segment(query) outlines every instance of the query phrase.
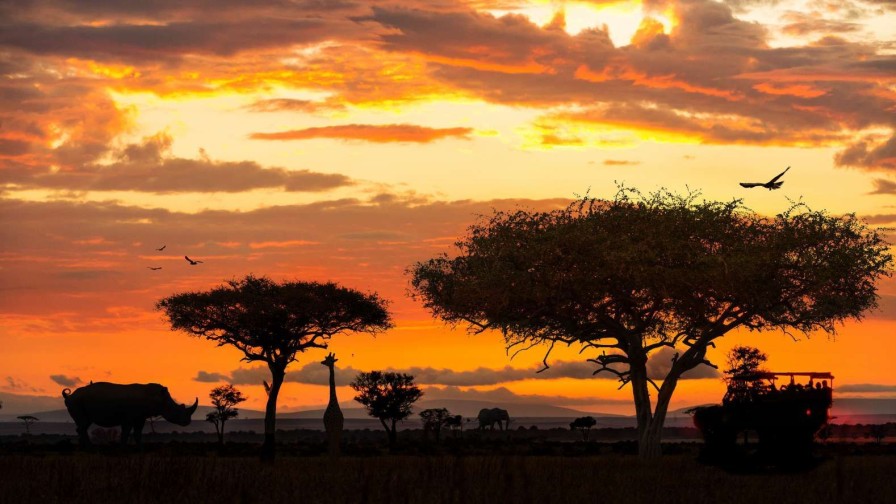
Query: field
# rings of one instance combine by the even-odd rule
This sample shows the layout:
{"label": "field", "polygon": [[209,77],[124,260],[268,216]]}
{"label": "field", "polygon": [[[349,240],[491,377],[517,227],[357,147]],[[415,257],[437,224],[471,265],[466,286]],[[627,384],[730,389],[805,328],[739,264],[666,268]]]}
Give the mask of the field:
{"label": "field", "polygon": [[892,481],[896,458],[892,445],[873,446],[841,445],[822,447],[818,465],[809,470],[786,472],[764,470],[737,474],[696,462],[697,444],[670,445],[660,461],[642,462],[629,453],[630,443],[581,443],[545,444],[540,451],[502,448],[454,451],[440,448],[428,454],[418,449],[405,454],[390,455],[376,448],[335,459],[282,445],[275,464],[262,464],[252,453],[256,445],[232,445],[219,452],[212,444],[168,443],[147,446],[142,453],[131,447],[102,447],[91,453],[61,445],[43,447],[5,446],[0,453],[0,502],[33,503],[160,503],[239,502],[488,504],[503,503],[738,503],[896,503],[896,486]]}

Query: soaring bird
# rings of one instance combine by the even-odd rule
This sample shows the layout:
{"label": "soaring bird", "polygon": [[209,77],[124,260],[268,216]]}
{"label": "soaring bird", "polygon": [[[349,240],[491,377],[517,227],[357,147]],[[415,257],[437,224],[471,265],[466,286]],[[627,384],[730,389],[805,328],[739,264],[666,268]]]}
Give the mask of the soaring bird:
{"label": "soaring bird", "polygon": [[747,183],[741,182],[740,185],[745,188],[762,187],[766,188],[770,190],[779,189],[783,185],[783,181],[777,181],[790,169],[789,165],[785,170],[766,183]]}
{"label": "soaring bird", "polygon": [[161,267],[147,267],[148,269],[153,270],[159,270],[163,268]]}
{"label": "soaring bird", "polygon": [[163,251],[166,247],[168,245],[163,245],[162,247],[155,249],[158,251]]}
{"label": "soaring bird", "polygon": [[197,265],[195,264],[203,263],[203,261],[195,260],[193,260],[187,256],[184,256],[184,257],[190,264],[191,265]]}

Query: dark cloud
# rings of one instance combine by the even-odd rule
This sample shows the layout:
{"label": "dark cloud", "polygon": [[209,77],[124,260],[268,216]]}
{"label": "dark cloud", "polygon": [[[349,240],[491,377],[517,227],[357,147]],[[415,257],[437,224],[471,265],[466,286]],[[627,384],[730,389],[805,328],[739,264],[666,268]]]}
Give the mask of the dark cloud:
{"label": "dark cloud", "polygon": [[[615,375],[608,373],[593,374],[597,365],[584,361],[558,361],[551,363],[549,368],[541,372],[542,366],[537,366],[530,368],[515,368],[507,365],[502,368],[491,368],[481,367],[470,370],[459,370],[416,366],[404,368],[391,368],[382,370],[409,374],[415,377],[416,383],[423,385],[434,385],[454,387],[490,386],[510,382],[525,380],[546,380],[563,378],[582,379],[616,379]],[[313,362],[288,372],[284,381],[316,385],[327,385],[329,376],[327,367]],[[271,378],[267,367],[237,368],[229,376],[216,373],[212,375],[237,384],[258,384]],[[648,362],[648,373],[651,379],[663,379],[670,368],[673,352],[661,350],[655,353]],[[718,378],[718,371],[707,366],[701,366],[684,374],[683,379]],[[350,367],[341,367],[337,366],[334,372],[338,383],[347,383],[352,382],[361,370]]]}
{"label": "dark cloud", "polygon": [[324,138],[326,139],[359,140],[377,143],[407,142],[414,143],[427,143],[451,137],[468,139],[473,130],[465,127],[441,128],[436,128],[407,124],[369,125],[362,124],[343,125],[316,127],[272,133],[252,133],[249,138],[260,140],[303,140]]}
{"label": "dark cloud", "polygon": [[890,384],[873,384],[865,383],[863,384],[853,384],[839,385],[836,390],[839,392],[864,393],[885,393],[896,392],[896,385]]}
{"label": "dark cloud", "polygon": [[203,371],[204,370],[199,370],[196,376],[192,380],[205,383],[212,383],[229,382],[231,379],[227,376],[220,373]]}
{"label": "dark cloud", "polygon": [[[663,347],[651,355],[647,363],[647,369],[648,377],[655,380],[662,380],[668,373],[671,369],[673,362],[679,351],[668,347]],[[721,375],[718,370],[707,365],[698,365],[698,366],[684,373],[680,379],[696,379],[719,378]]]}
{"label": "dark cloud", "polygon": [[344,110],[345,106],[338,103],[313,101],[309,100],[289,99],[280,98],[276,99],[269,99],[257,101],[246,107],[250,110],[256,112],[296,112],[315,113],[325,111],[337,111]]}
{"label": "dark cloud", "polygon": [[835,161],[837,165],[842,166],[856,167],[874,170],[896,170],[896,135],[890,137],[885,141],[874,141],[877,139],[866,138],[854,143],[841,152],[835,155]]}
{"label": "dark cloud", "polygon": [[0,384],[0,390],[16,392],[44,392],[44,390],[40,388],[32,386],[26,382],[17,378],[10,376],[6,376],[4,383]]}
{"label": "dark cloud", "polygon": [[73,376],[69,376],[61,374],[56,374],[54,375],[50,375],[50,379],[56,383],[65,387],[73,387],[83,383],[79,377]]}
{"label": "dark cloud", "polygon": [[201,192],[239,192],[261,188],[277,188],[287,191],[319,192],[353,184],[351,180],[340,174],[327,174],[303,170],[287,170],[283,168],[265,168],[252,161],[234,162],[214,161],[207,158],[191,159],[172,157],[168,153],[172,139],[166,135],[159,135],[145,139],[143,143],[128,145],[117,153],[117,161],[110,164],[91,164],[65,171],[34,168],[23,168],[9,171],[5,181],[26,188],[43,188],[88,191],[136,191],[158,193]]}
{"label": "dark cloud", "polygon": [[855,32],[862,29],[864,25],[854,22],[826,19],[821,17],[816,13],[807,13],[790,11],[781,17],[786,23],[781,30],[788,35],[801,36],[818,33],[822,34],[845,33]]}

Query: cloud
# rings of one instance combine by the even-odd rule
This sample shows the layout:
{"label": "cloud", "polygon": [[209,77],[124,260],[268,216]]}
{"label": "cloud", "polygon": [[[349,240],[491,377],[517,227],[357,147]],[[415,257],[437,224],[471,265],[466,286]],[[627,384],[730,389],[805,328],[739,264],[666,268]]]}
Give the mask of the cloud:
{"label": "cloud", "polygon": [[128,145],[115,153],[116,161],[110,164],[86,164],[75,169],[62,171],[46,168],[42,169],[34,168],[10,174],[6,181],[27,188],[49,188],[73,190],[110,191],[138,191],[163,194],[189,192],[239,192],[262,188],[280,189],[291,192],[318,192],[351,185],[351,180],[344,175],[319,173],[306,170],[287,170],[283,168],[265,168],[252,161],[234,162],[213,161],[207,158],[191,159],[172,157],[169,153],[172,141],[168,134],[159,134],[145,139],[141,143]]}
{"label": "cloud", "polygon": [[428,143],[450,137],[468,139],[473,130],[465,127],[441,128],[436,128],[407,124],[373,125],[354,124],[316,127],[272,133],[252,133],[249,138],[261,140],[303,140],[324,138],[326,139],[359,140],[377,143],[405,142],[414,143]]}
{"label": "cloud", "polygon": [[612,166],[628,166],[639,165],[641,161],[623,160],[619,160],[607,159],[603,161],[603,165]]}
{"label": "cloud", "polygon": [[68,387],[73,387],[83,383],[79,377],[73,376],[68,376],[60,374],[50,375],[50,379],[56,383],[63,386]]}
{"label": "cloud", "polygon": [[256,112],[296,112],[315,113],[325,111],[338,111],[346,109],[344,105],[337,103],[294,99],[276,98],[256,101],[247,107],[250,110]]}
{"label": "cloud", "polygon": [[885,393],[896,392],[896,385],[888,384],[878,384],[864,383],[862,384],[851,384],[841,385],[836,388],[837,392],[864,393]]}
{"label": "cloud", "polygon": [[839,166],[845,166],[883,170],[896,170],[896,134],[883,141],[868,137],[854,143],[839,153],[835,155],[835,163]]}
{"label": "cloud", "polygon": [[[647,363],[647,369],[648,377],[655,380],[660,380],[664,378],[671,369],[673,361],[678,351],[672,348],[666,347],[662,347],[651,355]],[[684,380],[689,379],[703,379],[718,378],[721,376],[718,370],[707,365],[702,364],[684,373],[680,379]]]}
{"label": "cloud", "polygon": [[[452,387],[490,386],[511,382],[525,380],[548,380],[566,378],[587,380],[594,379],[616,379],[615,375],[608,373],[593,374],[597,365],[584,361],[558,361],[551,363],[549,368],[539,373],[541,365],[525,368],[516,368],[509,366],[498,368],[481,367],[470,370],[461,370],[416,366],[401,368],[388,368],[380,370],[409,374],[415,377],[415,382],[421,385],[434,385]],[[287,371],[285,381],[316,385],[327,385],[329,376],[327,368],[313,361],[300,368]],[[269,380],[270,374],[265,366],[246,368],[240,368],[231,372],[229,380],[237,384],[259,384],[263,380]],[[654,354],[648,362],[648,375],[653,379],[663,379],[671,365],[672,351],[660,350]],[[701,366],[683,375],[682,379],[716,378],[720,375],[716,370],[707,366]],[[337,382],[346,383],[353,381],[361,370],[350,367],[341,367],[337,365],[335,370]],[[227,376],[215,373],[226,380]]]}
{"label": "cloud", "polygon": [[230,382],[231,378],[221,373],[202,371],[204,370],[199,370],[197,374],[192,380],[205,383],[211,383]]}
{"label": "cloud", "polygon": [[17,378],[10,376],[6,376],[4,384],[0,384],[0,390],[16,392],[45,392],[42,388],[35,387]]}
{"label": "cloud", "polygon": [[896,181],[887,180],[887,179],[876,178],[872,181],[874,185],[874,190],[868,193],[871,194],[896,194]]}

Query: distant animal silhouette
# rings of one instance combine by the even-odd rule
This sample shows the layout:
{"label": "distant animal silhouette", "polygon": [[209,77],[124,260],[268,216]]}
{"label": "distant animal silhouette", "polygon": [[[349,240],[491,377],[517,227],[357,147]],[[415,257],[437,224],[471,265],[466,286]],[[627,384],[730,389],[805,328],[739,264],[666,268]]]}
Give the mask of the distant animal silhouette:
{"label": "distant animal silhouette", "polygon": [[159,270],[163,268],[161,267],[146,267],[149,269],[154,270]]}
{"label": "distant animal silhouette", "polygon": [[163,245],[162,247],[155,249],[158,251],[163,251],[166,247],[168,245]]}
{"label": "distant animal silhouette", "polygon": [[510,418],[507,410],[499,408],[482,408],[477,416],[477,420],[479,421],[479,429],[483,430],[487,427],[493,431],[496,423],[497,423],[500,430],[505,430],[509,425]]}
{"label": "distant animal silhouette", "polygon": [[328,450],[330,455],[335,456],[339,454],[341,436],[344,425],[344,417],[339,406],[336,394],[335,383],[335,363],[338,359],[335,358],[335,354],[330,352],[321,363],[329,368],[329,401],[323,417],[324,424],[328,439]]}
{"label": "distant animal silhouette", "polygon": [[157,383],[127,385],[104,382],[98,382],[76,389],[73,393],[69,388],[65,388],[62,393],[66,407],[75,423],[80,443],[84,445],[89,445],[88,429],[92,423],[104,427],[121,426],[121,442],[125,445],[132,430],[136,444],[141,445],[142,430],[147,419],[154,416],[161,416],[170,422],[183,426],[190,425],[192,415],[198,406],[198,397],[191,407],[175,402],[170,395],[167,388]]}
{"label": "distant animal silhouette", "polygon": [[766,188],[770,190],[779,189],[783,185],[783,181],[777,181],[790,169],[789,165],[785,170],[766,183],[749,183],[741,182],[740,185],[745,188],[762,187]]}
{"label": "distant animal silhouette", "polygon": [[203,263],[203,261],[197,260],[193,260],[187,256],[184,256],[184,257],[190,264],[191,265],[195,265],[201,263]]}

